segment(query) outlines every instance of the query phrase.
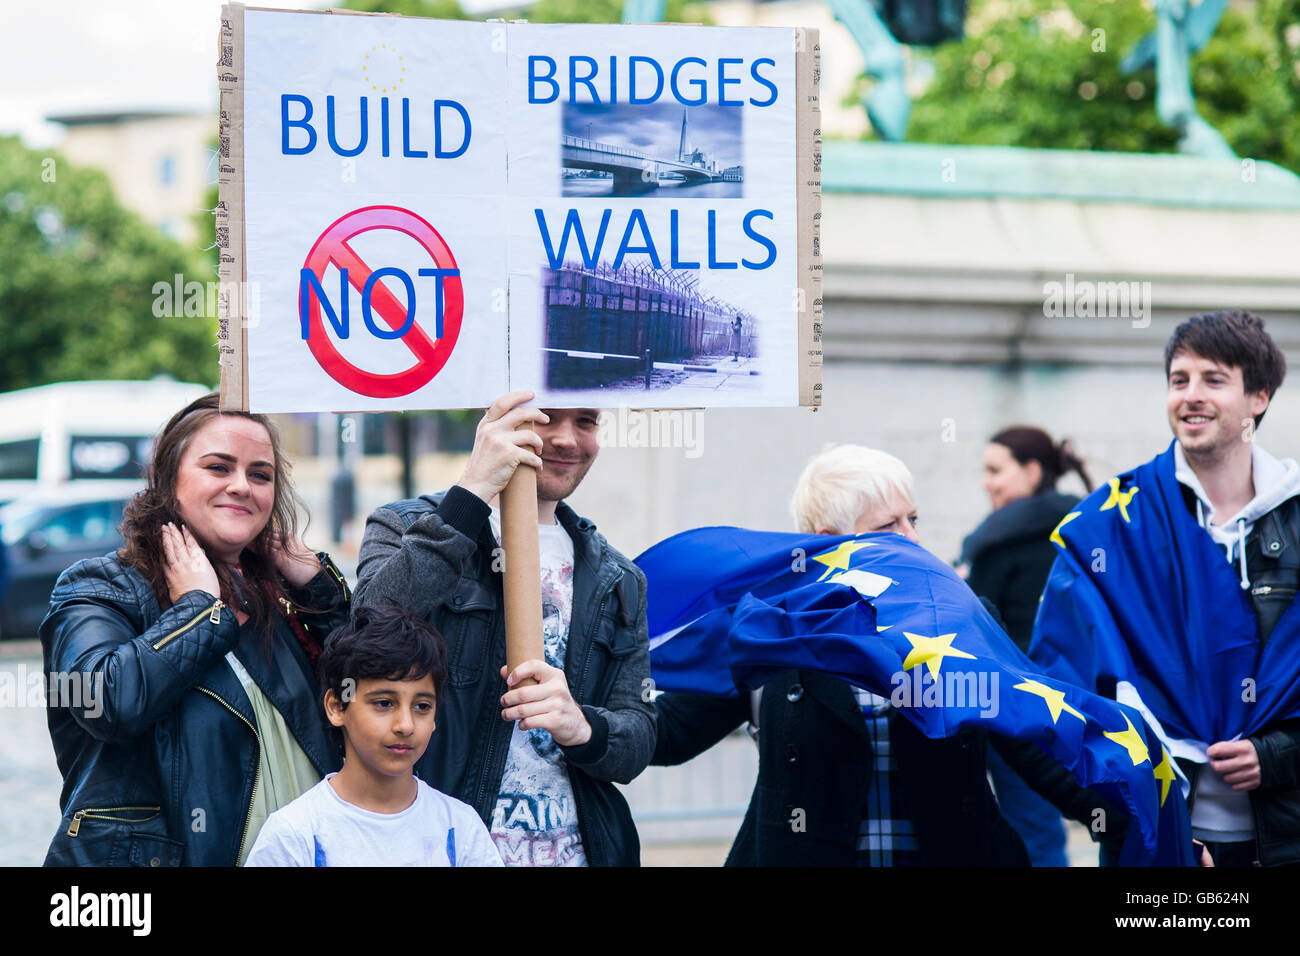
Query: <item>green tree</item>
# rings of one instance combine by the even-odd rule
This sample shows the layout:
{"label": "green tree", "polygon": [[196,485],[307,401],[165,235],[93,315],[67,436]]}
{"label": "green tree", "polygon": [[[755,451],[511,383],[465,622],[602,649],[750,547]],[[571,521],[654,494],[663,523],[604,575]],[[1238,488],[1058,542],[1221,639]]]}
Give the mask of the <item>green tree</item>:
{"label": "green tree", "polygon": [[[1162,124],[1155,111],[1155,72],[1152,66],[1128,76],[1119,71],[1119,61],[1143,35],[1155,28],[1155,16],[1146,4],[1114,0],[972,0],[964,40],[914,54],[932,60],[934,80],[914,105],[907,138],[917,141],[1049,148],[1165,152],[1177,149],[1177,133]],[[1261,0],[1229,7],[1212,41],[1192,58],[1192,81],[1198,109],[1240,155],[1270,160],[1300,172],[1300,0]]]}
{"label": "green tree", "polygon": [[218,373],[214,317],[154,317],[154,283],[171,283],[178,272],[188,281],[208,278],[200,272],[196,256],[119,204],[104,173],[73,166],[54,153],[29,150],[15,137],[0,137],[0,304],[0,333],[6,346],[0,353],[0,391],[76,379],[146,379],[163,373],[184,381],[215,383]]}
{"label": "green tree", "polygon": [[[521,18],[540,23],[620,23],[622,15],[623,0],[539,0],[510,15],[511,18]],[[687,2],[683,0],[667,0],[663,18],[664,22],[689,23],[703,23],[708,22],[701,4]]]}
{"label": "green tree", "polygon": [[[538,0],[530,5],[521,5],[515,10],[504,15],[508,19],[526,19],[532,22],[547,23],[619,23],[622,15],[623,0]],[[365,12],[382,12],[414,16],[450,19],[470,19],[456,0],[347,0],[344,8]],[[671,22],[706,22],[700,4],[693,4],[680,0],[668,0],[664,20]]]}
{"label": "green tree", "polygon": [[1192,61],[1193,86],[1201,114],[1215,126],[1240,156],[1272,161],[1300,174],[1300,0],[1263,0],[1256,6],[1229,9],[1210,44]]}
{"label": "green tree", "polygon": [[457,0],[346,0],[343,8],[361,12],[378,12],[396,14],[407,16],[447,19],[469,19]]}

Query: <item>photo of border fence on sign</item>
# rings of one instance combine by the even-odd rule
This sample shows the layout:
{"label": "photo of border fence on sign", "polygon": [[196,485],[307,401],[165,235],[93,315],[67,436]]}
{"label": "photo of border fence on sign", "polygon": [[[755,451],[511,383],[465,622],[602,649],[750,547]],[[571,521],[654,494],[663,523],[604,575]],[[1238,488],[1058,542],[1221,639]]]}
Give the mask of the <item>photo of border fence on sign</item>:
{"label": "photo of border fence on sign", "polygon": [[222,123],[218,238],[226,295],[221,318],[222,392],[226,407],[272,412],[373,411],[482,407],[514,387],[536,390],[538,404],[658,407],[817,405],[820,401],[819,133],[816,106],[816,33],[796,29],[479,23],[371,15],[271,10],[228,4],[222,19]]}
{"label": "photo of border fence on sign", "polygon": [[649,262],[616,270],[605,264],[590,270],[581,263],[566,263],[562,269],[545,271],[546,388],[557,390],[657,391],[682,385],[694,375],[693,388],[744,388],[747,376],[757,376],[757,317],[701,291],[695,274],[656,269]]}

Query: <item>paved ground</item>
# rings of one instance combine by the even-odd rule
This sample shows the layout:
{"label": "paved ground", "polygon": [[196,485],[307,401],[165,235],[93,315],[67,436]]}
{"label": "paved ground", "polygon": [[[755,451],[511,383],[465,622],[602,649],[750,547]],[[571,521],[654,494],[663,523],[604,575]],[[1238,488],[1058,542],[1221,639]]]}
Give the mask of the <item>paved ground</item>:
{"label": "paved ground", "polygon": [[[642,845],[642,864],[651,867],[701,867],[722,866],[730,847],[730,840],[722,841]],[[1085,828],[1075,823],[1069,823],[1067,851],[1071,867],[1097,867],[1097,849],[1089,837]]]}
{"label": "paved ground", "polygon": [[[724,861],[748,800],[756,768],[756,750],[746,736],[734,734],[704,756],[680,768],[651,768],[625,790],[642,835],[645,866],[719,866]],[[39,646],[33,641],[0,643],[0,866],[39,865],[59,821],[58,800],[61,782],[46,727]],[[1096,850],[1083,827],[1071,825],[1069,856],[1073,866],[1096,866]],[[710,811],[706,817],[683,818],[685,808]]]}
{"label": "paved ground", "polygon": [[43,695],[40,688],[43,678],[39,648],[33,641],[0,643],[0,866],[39,865],[60,820],[58,801],[61,783],[47,729]]}

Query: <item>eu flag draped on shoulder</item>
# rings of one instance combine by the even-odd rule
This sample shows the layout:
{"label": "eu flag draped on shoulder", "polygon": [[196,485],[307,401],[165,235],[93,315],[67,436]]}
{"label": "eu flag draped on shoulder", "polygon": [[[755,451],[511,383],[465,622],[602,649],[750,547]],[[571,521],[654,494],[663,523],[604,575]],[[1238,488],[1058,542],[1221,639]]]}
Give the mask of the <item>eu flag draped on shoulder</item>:
{"label": "eu flag draped on shoulder", "polygon": [[1300,716],[1300,602],[1291,603],[1262,645],[1249,599],[1223,554],[1186,506],[1175,474],[1174,445],[1151,461],[1112,479],[1065,517],[1051,537],[1060,549],[1039,609],[1031,655],[1048,674],[1136,705],[1150,713],[1174,756],[1204,763],[1207,744],[1244,737],[1280,720]]}
{"label": "eu flag draped on shoulder", "polygon": [[1132,820],[1119,862],[1134,865],[1191,865],[1192,847],[1185,803],[1167,799],[1175,776],[1170,758],[1137,711],[1043,674],[1021,653],[955,573],[923,548],[894,533],[874,533],[847,537],[759,532],[724,526],[687,531],[655,545],[636,560],[646,576],[652,672],[657,689],[719,695],[757,687],[779,672],[795,668],[822,671],[890,699],[901,714],[931,738],[948,737],[968,725],[1037,743],[1087,787],[1127,808]]}

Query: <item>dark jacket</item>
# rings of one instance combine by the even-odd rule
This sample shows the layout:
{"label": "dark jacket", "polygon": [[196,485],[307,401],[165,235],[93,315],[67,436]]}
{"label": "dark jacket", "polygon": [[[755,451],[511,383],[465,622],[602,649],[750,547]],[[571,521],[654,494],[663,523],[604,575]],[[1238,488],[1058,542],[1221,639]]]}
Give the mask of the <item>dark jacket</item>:
{"label": "dark jacket", "polygon": [[1012,502],[991,513],[963,542],[961,560],[970,567],[967,583],[976,594],[990,600],[998,610],[1008,634],[1022,651],[1028,650],[1040,598],[1056,556],[1055,547],[1049,539],[1053,530],[1079,499],[1056,491],[1045,492]]}
{"label": "dark jacket", "polygon": [[[1257,749],[1261,771],[1261,786],[1249,792],[1261,866],[1300,864],[1300,718],[1277,722],[1248,737]],[[1292,497],[1258,520],[1246,541],[1246,559],[1252,609],[1256,616],[1261,644],[1269,639],[1283,612],[1293,603],[1300,580],[1300,497]],[[1209,765],[1178,761],[1189,778],[1194,796],[1196,779]],[[1196,495],[1187,486],[1180,486],[1190,511],[1195,515]]]}
{"label": "dark jacket", "polygon": [[[498,796],[513,725],[501,719],[500,699],[506,688],[499,669],[506,664],[502,582],[485,502],[455,485],[446,494],[396,502],[374,512],[368,520],[360,556],[355,607],[395,602],[428,619],[445,636],[450,656],[450,684],[438,708],[438,729],[415,770],[431,786],[472,805],[488,826]],[[592,738],[582,746],[562,748],[572,784],[584,849],[589,865],[638,865],[639,842],[627,803],[612,782],[627,783],[645,768],[654,749],[655,727],[650,705],[643,699],[650,675],[645,610],[645,580],[639,569],[606,542],[591,523],[560,502],[555,516],[574,541],[573,605],[564,669],[572,695],[592,725]]]}
{"label": "dark jacket", "polygon": [[[871,775],[872,752],[868,728],[849,684],[815,671],[783,672],[764,686],[759,711],[759,772],[751,801],[726,863],[731,866],[824,865],[852,866],[856,863],[858,834]],[[924,865],[1029,865],[1022,841],[1000,814],[986,779],[985,734],[969,729],[947,739],[929,739],[898,713],[890,713],[890,743],[912,799],[910,813]],[[669,693],[655,700],[659,730],[653,764],[674,765],[693,759],[750,718],[750,694],[724,698]]]}
{"label": "dark jacket", "polygon": [[[269,649],[261,626],[253,619],[240,628],[233,610],[204,591],[191,591],[163,611],[146,579],[111,556],[81,561],[60,575],[39,632],[49,686],[61,689],[48,700],[48,724],[63,784],[59,802],[63,815],[45,865],[235,865],[248,823],[261,750],[253,710],[238,677],[223,658],[231,649],[281,716],[321,776],[339,768],[339,757],[327,733],[317,682],[288,621],[278,614]],[[347,585],[327,558],[323,571],[302,588],[285,590],[307,630],[320,640],[347,616]]]}

